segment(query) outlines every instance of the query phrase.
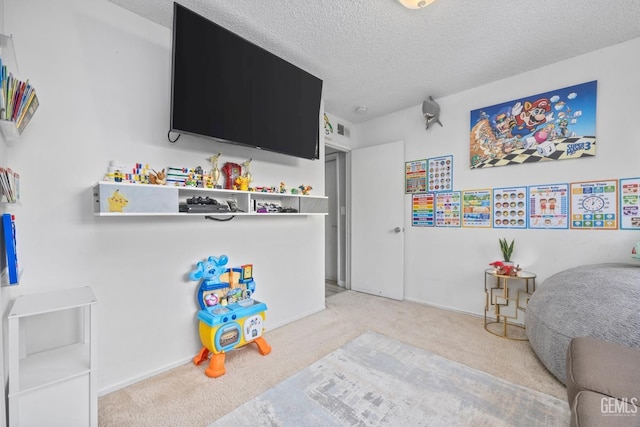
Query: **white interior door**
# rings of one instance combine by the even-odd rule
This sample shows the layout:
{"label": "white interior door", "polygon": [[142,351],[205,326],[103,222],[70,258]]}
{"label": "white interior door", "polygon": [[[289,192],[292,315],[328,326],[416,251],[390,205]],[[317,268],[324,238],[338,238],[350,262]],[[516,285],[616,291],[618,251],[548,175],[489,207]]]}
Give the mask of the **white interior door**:
{"label": "white interior door", "polygon": [[400,141],[355,150],[351,150],[351,289],[399,300],[403,300],[404,277],[404,143]]}

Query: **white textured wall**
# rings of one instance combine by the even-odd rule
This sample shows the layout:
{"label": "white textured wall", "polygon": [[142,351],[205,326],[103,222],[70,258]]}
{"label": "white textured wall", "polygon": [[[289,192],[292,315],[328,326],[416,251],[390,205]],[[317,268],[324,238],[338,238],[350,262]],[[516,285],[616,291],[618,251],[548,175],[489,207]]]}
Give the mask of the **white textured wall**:
{"label": "white textured wall", "polygon": [[171,31],[104,0],[4,0],[6,31],[13,34],[22,72],[36,88],[41,105],[19,143],[8,147],[11,166],[21,174],[22,204],[11,207],[17,217],[19,258],[23,272],[20,286],[2,291],[4,300],[21,294],[90,285],[98,298],[99,390],[103,392],[189,360],[199,349],[195,298],[197,283],[188,281],[187,274],[196,262],[210,255],[228,254],[232,266],[253,262],[257,288],[256,298],[268,303],[267,328],[273,328],[324,308],[324,216],[237,219],[222,223],[196,218],[100,218],[92,216],[92,185],[101,178],[111,158],[132,166],[138,161],[159,169],[167,165],[206,166],[208,156],[222,151],[221,165],[226,161],[240,162],[253,157],[252,170],[256,185],[278,185],[282,180],[290,187],[306,184],[314,186],[313,194],[324,195],[324,161],[310,161],[184,136],[175,144],[168,143],[170,87]]}
{"label": "white textured wall", "polygon": [[[426,131],[420,105],[357,126],[358,146],[372,145],[404,139],[406,161],[452,154],[454,158],[454,190],[547,184],[589,180],[614,179],[639,176],[638,160],[640,156],[640,123],[637,118],[640,81],[637,76],[638,57],[640,38],[437,100],[441,104],[443,128],[437,125]],[[421,228],[411,226],[411,196],[407,194],[405,209],[405,298],[482,315],[484,306],[483,272],[488,263],[501,258],[497,239],[503,237],[516,240],[514,259],[525,269],[539,274],[538,285],[547,277],[563,269],[586,264],[606,262],[638,262],[630,258],[631,245],[640,238],[639,231],[538,230]],[[571,160],[475,170],[469,170],[469,114],[471,110],[525,96],[586,82],[598,80],[597,107],[597,156],[589,159]],[[425,76],[425,88],[429,84]]]}
{"label": "white textured wall", "polygon": [[[5,21],[4,4],[4,0],[0,0],[0,34],[5,34]],[[0,166],[4,167],[7,165],[6,150],[6,144],[0,144]],[[4,62],[4,55],[2,55]]]}

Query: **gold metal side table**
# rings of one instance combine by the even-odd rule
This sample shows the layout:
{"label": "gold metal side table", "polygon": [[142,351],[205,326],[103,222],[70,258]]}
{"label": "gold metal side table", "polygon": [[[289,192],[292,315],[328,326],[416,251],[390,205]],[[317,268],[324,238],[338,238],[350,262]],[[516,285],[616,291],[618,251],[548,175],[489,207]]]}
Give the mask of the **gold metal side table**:
{"label": "gold metal side table", "polygon": [[528,340],[523,322],[517,322],[519,312],[524,313],[529,300],[535,289],[536,274],[530,272],[522,271],[516,276],[498,275],[494,269],[486,269],[484,286],[485,296],[484,326],[487,331],[497,336],[509,339],[524,341]]}

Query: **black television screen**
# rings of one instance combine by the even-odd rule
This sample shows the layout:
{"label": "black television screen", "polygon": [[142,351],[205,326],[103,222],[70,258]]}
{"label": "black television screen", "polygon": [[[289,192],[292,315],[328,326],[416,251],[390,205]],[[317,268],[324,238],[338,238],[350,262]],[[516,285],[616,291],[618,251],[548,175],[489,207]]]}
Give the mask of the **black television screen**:
{"label": "black television screen", "polygon": [[309,159],[319,159],[320,106],[322,93],[322,80],[316,77],[179,4],[174,3],[171,105],[171,131],[214,138],[219,141],[235,143]]}

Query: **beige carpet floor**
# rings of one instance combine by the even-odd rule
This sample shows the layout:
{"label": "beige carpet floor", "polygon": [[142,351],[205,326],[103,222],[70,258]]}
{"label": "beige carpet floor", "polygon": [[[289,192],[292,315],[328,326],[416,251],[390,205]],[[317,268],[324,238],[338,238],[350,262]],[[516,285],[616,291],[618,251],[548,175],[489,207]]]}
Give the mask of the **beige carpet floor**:
{"label": "beige carpet floor", "polygon": [[521,385],[561,399],[566,399],[566,388],[551,375],[536,357],[528,342],[511,341],[491,335],[483,329],[483,318],[444,310],[405,301],[395,301],[346,290],[327,299],[327,309],[308,317],[266,333],[265,338],[273,348],[271,354],[262,357],[253,344],[227,354],[225,366],[227,373],[220,378],[212,379],[204,375],[204,364],[197,367],[190,363],[101,397],[99,401],[99,426],[205,426],[249,400],[365,332],[370,330]]}

